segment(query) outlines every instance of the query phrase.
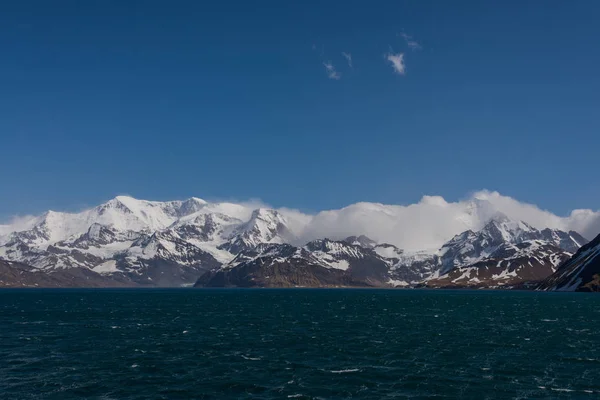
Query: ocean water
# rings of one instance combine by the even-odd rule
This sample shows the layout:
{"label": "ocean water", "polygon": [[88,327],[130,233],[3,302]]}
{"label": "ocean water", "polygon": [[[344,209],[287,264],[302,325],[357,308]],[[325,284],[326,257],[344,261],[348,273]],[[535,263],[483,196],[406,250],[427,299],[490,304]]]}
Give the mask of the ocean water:
{"label": "ocean water", "polygon": [[0,399],[307,399],[468,398],[478,399],[537,398],[600,398],[600,296],[585,294],[471,291],[393,290],[218,290],[206,289],[156,290],[0,290]]}

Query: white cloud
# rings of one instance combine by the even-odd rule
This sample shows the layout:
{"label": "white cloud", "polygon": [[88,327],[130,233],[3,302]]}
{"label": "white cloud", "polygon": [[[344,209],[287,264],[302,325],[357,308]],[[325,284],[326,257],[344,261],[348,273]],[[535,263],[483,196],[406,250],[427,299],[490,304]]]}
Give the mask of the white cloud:
{"label": "white cloud", "polygon": [[30,229],[33,227],[37,220],[36,216],[28,215],[26,216],[14,216],[9,219],[6,224],[0,224],[0,239],[4,236],[12,232],[25,230]]}
{"label": "white cloud", "polygon": [[352,68],[353,68],[352,57],[351,53],[342,52],[342,54],[346,59],[349,67]]}
{"label": "white cloud", "polygon": [[494,192],[484,190],[476,192],[463,201],[449,202],[439,196],[424,196],[418,203],[404,206],[400,205],[387,205],[375,203],[357,203],[338,210],[324,211],[313,216],[300,234],[303,241],[326,237],[334,239],[341,239],[351,235],[364,234],[377,241],[390,243],[409,251],[438,249],[444,243],[454,236],[467,230],[478,230],[495,215],[501,213],[515,220],[522,220],[539,229],[552,228],[568,231],[575,230],[590,240],[600,233],[600,211],[584,210],[576,210],[566,217],[561,217],[531,204],[521,202],[510,197]]}
{"label": "white cloud", "polygon": [[391,63],[395,73],[402,75],[406,74],[405,73],[404,54],[402,53],[392,54],[394,53],[389,53],[385,55],[386,60],[387,60]]}
{"label": "white cloud", "polygon": [[331,79],[338,80],[341,78],[341,74],[337,71],[331,61],[330,61],[322,63],[324,65],[328,78]]}
{"label": "white cloud", "polygon": [[413,50],[418,50],[422,49],[422,46],[409,35],[405,33],[401,33],[400,35],[405,41],[408,47]]}

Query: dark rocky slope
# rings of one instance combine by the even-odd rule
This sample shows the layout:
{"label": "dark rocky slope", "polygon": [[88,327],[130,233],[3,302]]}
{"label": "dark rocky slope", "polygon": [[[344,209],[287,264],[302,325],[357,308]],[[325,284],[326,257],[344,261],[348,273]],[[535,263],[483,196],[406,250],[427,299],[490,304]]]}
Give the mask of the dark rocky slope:
{"label": "dark rocky slope", "polygon": [[129,287],[137,285],[129,280],[103,276],[93,271],[81,268],[65,269],[57,270],[50,274],[36,269],[25,264],[0,260],[0,287],[5,288],[49,288],[104,287]]}
{"label": "dark rocky slope", "polygon": [[596,292],[600,292],[600,234],[595,239],[579,249],[573,257],[559,267],[556,272],[545,280],[538,286],[537,290],[543,290]]}
{"label": "dark rocky slope", "polygon": [[311,242],[300,248],[285,244],[264,244],[242,252],[230,263],[222,268],[218,268],[203,275],[196,283],[195,287],[387,287],[390,278],[388,263],[371,249],[366,249],[360,246],[343,241],[333,241],[325,239]]}
{"label": "dark rocky slope", "polygon": [[558,266],[570,258],[571,254],[562,249],[542,241],[527,241],[517,244],[506,244],[501,246],[488,257],[473,264],[454,268],[442,276],[428,280],[423,286],[433,288],[494,288],[511,287],[532,282],[539,282],[553,274]]}

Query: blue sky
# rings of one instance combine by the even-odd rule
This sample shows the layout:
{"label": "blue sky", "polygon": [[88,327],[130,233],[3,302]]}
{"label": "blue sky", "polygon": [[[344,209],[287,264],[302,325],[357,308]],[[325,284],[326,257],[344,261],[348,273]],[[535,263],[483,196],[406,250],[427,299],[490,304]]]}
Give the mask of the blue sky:
{"label": "blue sky", "polygon": [[[453,202],[480,188],[492,189],[563,215],[573,208],[598,208],[600,188],[594,176],[600,144],[599,1],[437,1],[249,2],[237,0],[216,2],[100,1],[34,1],[4,2],[0,7],[0,89],[0,216],[35,213],[48,209],[69,210],[94,205],[118,194],[160,200],[197,196],[209,199],[260,199],[275,206],[286,206],[308,211],[335,208],[359,201],[405,204],[418,201],[424,194],[440,195]],[[400,74],[386,57],[403,53],[404,74]],[[351,54],[352,68],[348,64],[343,52]]]}

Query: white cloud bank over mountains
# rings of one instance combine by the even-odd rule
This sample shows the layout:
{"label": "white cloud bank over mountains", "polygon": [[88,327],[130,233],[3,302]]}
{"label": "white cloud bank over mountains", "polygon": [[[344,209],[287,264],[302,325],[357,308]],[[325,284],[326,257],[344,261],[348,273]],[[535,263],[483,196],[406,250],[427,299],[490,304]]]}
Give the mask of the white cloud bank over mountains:
{"label": "white cloud bank over mountains", "polygon": [[339,210],[321,212],[312,217],[302,236],[310,238],[316,236],[343,237],[353,234],[364,234],[377,241],[391,243],[406,250],[436,249],[455,235],[467,230],[479,230],[494,216],[501,213],[513,220],[521,220],[539,229],[552,228],[568,231],[575,230],[587,238],[594,238],[600,231],[600,211],[584,210],[574,210],[568,217],[560,217],[550,212],[542,210],[535,205],[524,203],[496,192],[478,191],[465,200],[454,202],[448,202],[441,196],[424,196],[419,203],[405,206],[370,203],[357,203]]}
{"label": "white cloud bank over mountains", "polygon": [[[493,217],[501,213],[513,220],[521,220],[539,229],[552,228],[568,231],[575,230],[590,240],[600,233],[600,211],[584,210],[573,210],[569,216],[561,217],[537,207],[491,191],[478,191],[461,201],[449,202],[439,196],[424,196],[418,203],[409,205],[389,205],[365,202],[353,204],[338,210],[323,211],[313,215],[286,208],[277,209],[287,220],[287,225],[298,238],[299,244],[318,238],[340,239],[353,235],[365,235],[379,242],[388,242],[408,251],[437,249],[455,235],[468,230],[478,230]],[[253,209],[269,206],[255,202],[247,203],[205,202],[199,199],[193,200],[201,206],[201,213],[215,212],[232,215],[232,217],[245,220],[251,216]],[[166,228],[173,222],[162,214],[152,215],[157,210],[163,210],[165,203],[137,200],[130,197],[118,197],[119,201],[147,219],[154,221],[152,229]],[[76,214],[52,213],[52,219],[61,215],[59,226],[77,224],[77,229],[67,229],[71,233],[86,229],[91,221],[91,215],[102,215],[101,220],[112,221],[113,217],[90,210]],[[0,240],[10,232],[30,229],[45,217],[21,217],[6,225],[0,225]],[[119,224],[130,225],[116,214],[113,219]]]}

